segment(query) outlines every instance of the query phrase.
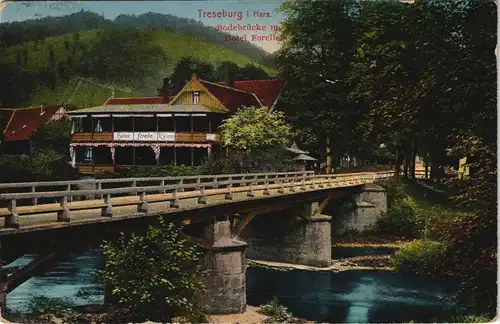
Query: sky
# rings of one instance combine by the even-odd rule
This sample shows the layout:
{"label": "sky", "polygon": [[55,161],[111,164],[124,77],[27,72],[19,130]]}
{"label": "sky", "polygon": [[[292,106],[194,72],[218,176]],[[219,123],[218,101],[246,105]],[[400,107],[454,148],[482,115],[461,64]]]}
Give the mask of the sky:
{"label": "sky", "polygon": [[[192,18],[210,26],[237,24],[241,25],[254,24],[265,25],[267,29],[256,32],[252,31],[226,31],[232,34],[242,36],[246,34],[247,40],[263,48],[269,52],[275,52],[279,47],[279,42],[272,38],[265,40],[252,40],[252,35],[267,36],[275,33],[269,29],[271,25],[277,25],[285,19],[284,15],[275,11],[280,7],[282,0],[229,0],[181,1],[166,0],[162,1],[60,1],[6,2],[0,16],[0,23],[42,18],[49,16],[61,16],[84,10],[95,12],[109,19],[114,19],[121,14],[129,14],[138,15],[149,12],[168,14],[186,18]],[[203,16],[204,12],[240,12],[244,15],[241,20],[234,18],[214,18],[207,14]],[[269,13],[269,16],[254,16],[262,12]]]}

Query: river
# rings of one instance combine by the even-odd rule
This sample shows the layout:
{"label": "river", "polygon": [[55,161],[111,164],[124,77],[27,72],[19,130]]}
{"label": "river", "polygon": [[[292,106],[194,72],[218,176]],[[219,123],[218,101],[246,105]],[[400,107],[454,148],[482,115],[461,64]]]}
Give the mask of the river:
{"label": "river", "polygon": [[[443,319],[453,311],[455,304],[441,300],[438,296],[449,296],[456,290],[447,288],[452,286],[447,283],[385,271],[352,270],[338,273],[331,272],[283,271],[249,267],[247,271],[247,300],[250,305],[258,306],[276,298],[296,316],[316,321],[353,323],[414,321],[421,322]],[[51,269],[26,281],[7,296],[7,308],[14,313],[26,313],[33,298],[37,296],[60,298],[75,305],[103,303],[103,291],[92,272],[103,267],[103,259],[99,250],[90,250],[70,255],[55,264]],[[21,266],[33,259],[35,255],[27,255],[11,264]]]}

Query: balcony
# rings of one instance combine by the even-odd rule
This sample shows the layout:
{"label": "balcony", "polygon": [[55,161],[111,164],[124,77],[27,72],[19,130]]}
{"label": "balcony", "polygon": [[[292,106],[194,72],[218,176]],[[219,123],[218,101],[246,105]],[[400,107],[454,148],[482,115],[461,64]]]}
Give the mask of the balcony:
{"label": "balcony", "polygon": [[173,132],[114,132],[116,133],[108,132],[91,133],[89,132],[84,132],[80,133],[74,133],[72,136],[72,142],[167,142],[198,143],[221,143],[221,135],[217,133]]}

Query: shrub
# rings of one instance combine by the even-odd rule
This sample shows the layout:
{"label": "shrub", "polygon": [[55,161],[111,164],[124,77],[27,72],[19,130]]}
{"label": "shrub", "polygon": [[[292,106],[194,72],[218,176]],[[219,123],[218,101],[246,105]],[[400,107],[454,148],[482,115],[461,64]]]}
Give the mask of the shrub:
{"label": "shrub", "polygon": [[378,184],[386,190],[387,198],[388,208],[391,208],[393,204],[405,198],[406,196],[405,190],[405,186],[403,184],[399,184],[392,180],[385,180],[387,181],[382,181]]}
{"label": "shrub", "polygon": [[395,253],[391,261],[396,270],[401,272],[432,276],[437,276],[441,274],[440,261],[445,251],[445,245],[440,242],[427,240],[414,240],[400,250]]}
{"label": "shrub", "polygon": [[22,155],[5,155],[0,157],[0,182],[18,182],[39,181],[62,180],[67,180],[73,178],[74,176],[73,170],[69,164],[69,160],[67,156],[59,153],[54,150],[50,149],[46,151],[38,153],[32,156]]}
{"label": "shrub", "polygon": [[67,319],[71,317],[75,313],[73,309],[76,306],[72,302],[66,299],[60,298],[54,298],[38,295],[40,296],[33,296],[28,305],[28,311],[29,317],[39,317],[40,315],[44,315],[55,316],[61,318]]}
{"label": "shrub", "polygon": [[273,299],[272,301],[264,305],[260,306],[259,312],[269,317],[263,322],[268,323],[291,323],[292,315],[288,312],[287,308],[281,305],[277,299]]}
{"label": "shrub", "polygon": [[129,310],[133,317],[140,320],[146,319],[166,322],[170,322],[174,316],[201,316],[202,310],[197,306],[204,289],[203,276],[204,272],[199,261],[201,253],[196,247],[186,245],[186,241],[180,238],[181,229],[171,223],[167,224],[160,219],[160,225],[155,227],[151,226],[145,235],[141,236],[134,234],[128,239],[122,233],[117,243],[104,242],[103,246],[106,263],[104,269],[100,273],[105,285],[110,288],[114,297],[120,305]]}
{"label": "shrub", "polygon": [[375,230],[380,233],[391,235],[406,237],[416,237],[424,230],[424,225],[421,218],[419,217],[416,205],[413,199],[406,197],[404,199],[396,200],[388,210],[377,219],[375,226]]}
{"label": "shrub", "polygon": [[241,169],[240,164],[238,160],[232,157],[213,156],[204,162],[201,173],[206,174],[236,174],[241,173]]}
{"label": "shrub", "polygon": [[119,178],[142,177],[161,177],[190,176],[194,176],[202,173],[201,172],[202,168],[198,166],[184,166],[166,165],[161,166],[139,166],[123,169],[113,173],[104,173],[97,176],[97,178]]}

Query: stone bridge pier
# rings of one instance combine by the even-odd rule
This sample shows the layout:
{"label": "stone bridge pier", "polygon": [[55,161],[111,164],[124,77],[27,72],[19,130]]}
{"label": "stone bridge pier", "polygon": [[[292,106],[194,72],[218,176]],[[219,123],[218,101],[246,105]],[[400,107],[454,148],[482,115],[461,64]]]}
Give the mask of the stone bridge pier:
{"label": "stone bridge pier", "polygon": [[288,263],[323,267],[331,265],[331,217],[317,212],[320,202],[313,202],[296,206],[292,209],[268,214],[256,217],[239,236],[248,243],[247,256],[252,259]]}
{"label": "stone bridge pier", "polygon": [[210,314],[232,314],[245,312],[246,308],[246,274],[245,255],[247,244],[242,241],[232,237],[231,230],[231,222],[227,216],[224,216],[215,218],[206,225],[205,230],[205,241],[209,248],[203,259],[203,263],[207,272],[205,283],[206,293],[203,297],[201,303]]}

